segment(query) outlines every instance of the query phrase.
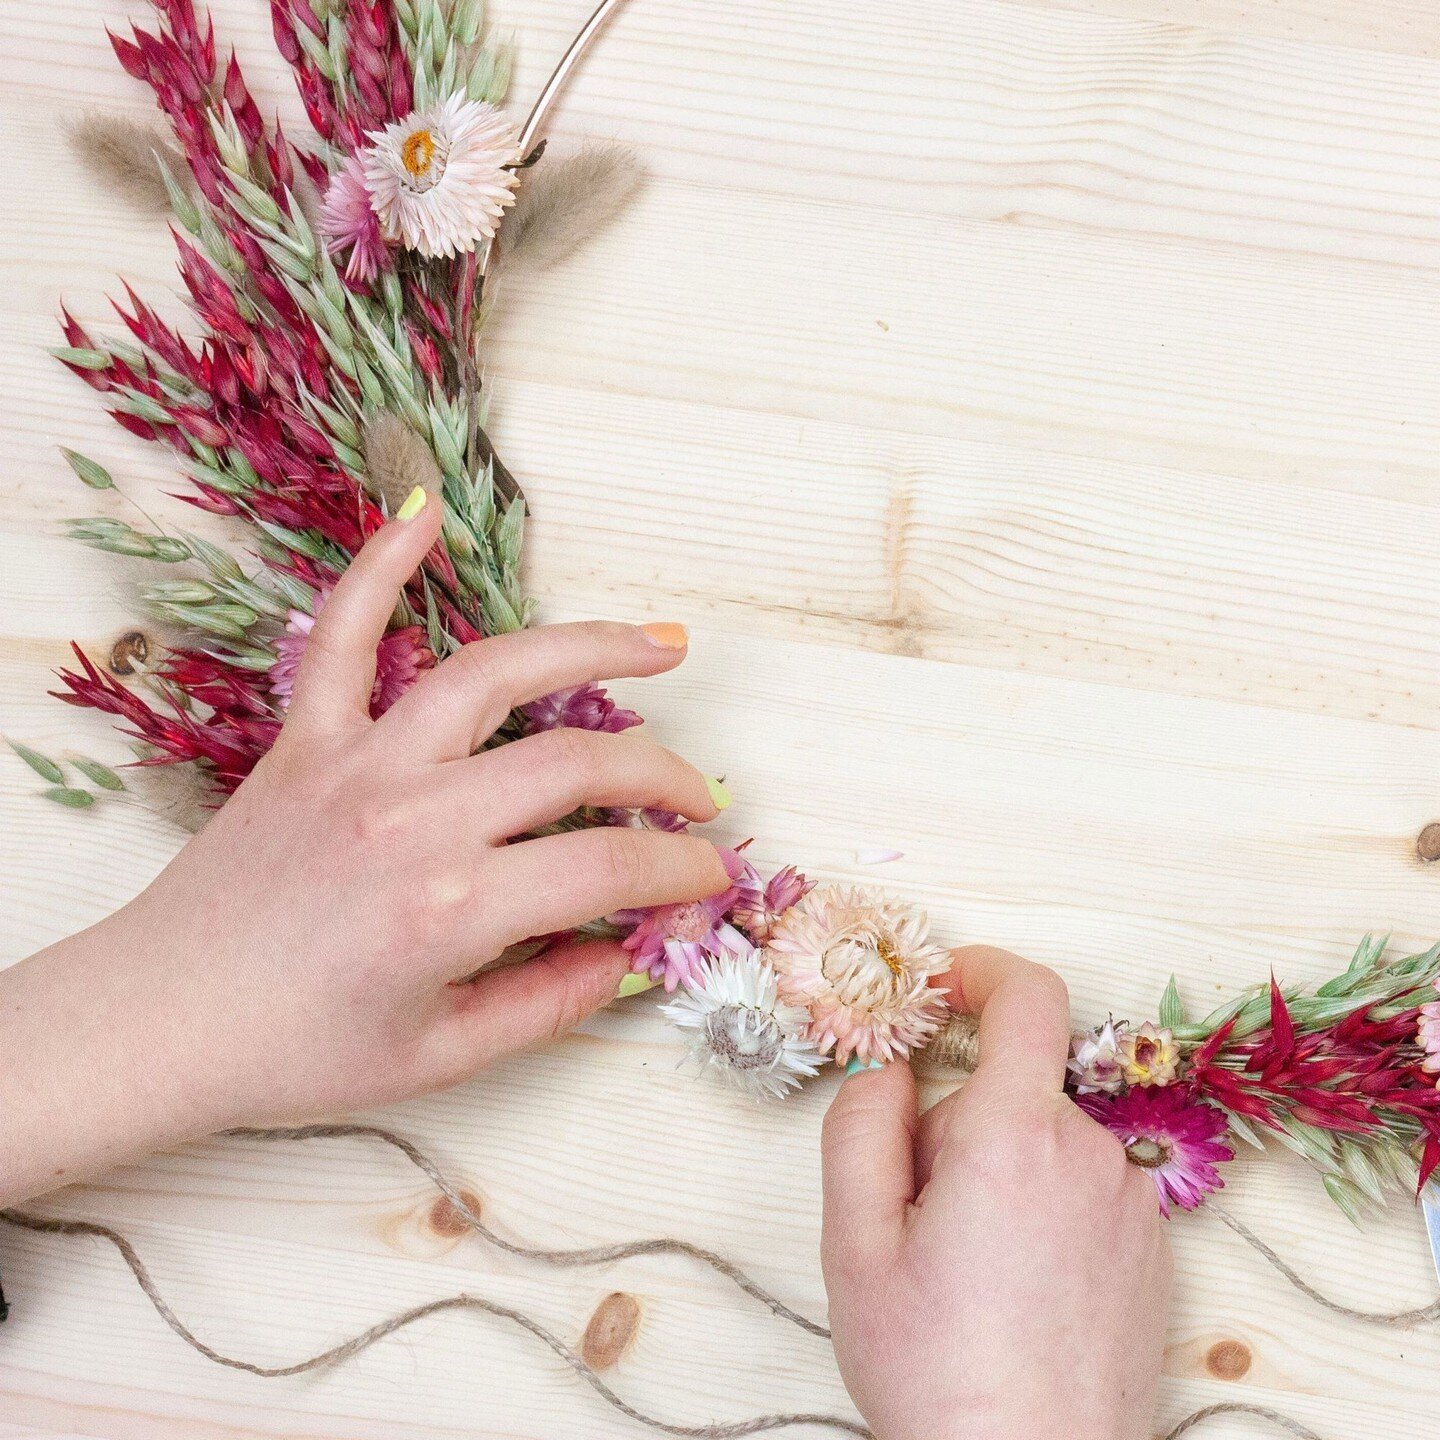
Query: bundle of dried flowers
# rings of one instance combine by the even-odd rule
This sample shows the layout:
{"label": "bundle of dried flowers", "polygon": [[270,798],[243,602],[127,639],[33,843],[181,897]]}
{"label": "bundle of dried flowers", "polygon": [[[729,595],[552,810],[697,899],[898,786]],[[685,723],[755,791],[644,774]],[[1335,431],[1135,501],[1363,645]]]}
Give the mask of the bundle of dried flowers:
{"label": "bundle of dried flowers", "polygon": [[[173,212],[179,267],[200,338],[185,338],[130,289],[116,309],[129,338],[96,334],[63,311],[61,361],[99,394],[125,430],[173,450],[193,506],[248,524],[252,554],[243,561],[200,538],[99,516],[71,523],[77,541],[175,568],[144,597],[183,640],[128,685],[79,651],[60,698],[114,715],[140,744],[147,767],[190,765],[220,804],[276,739],[313,620],[340,573],[401,497],[419,484],[444,503],[442,539],[408,587],[378,654],[372,708],[381,713],[428,667],[473,640],[523,627],[531,611],[518,579],[525,506],[489,443],[477,348],[483,290],[494,255],[553,263],[611,217],[636,184],[624,154],[591,150],[548,173],[502,110],[510,57],[482,35],[482,0],[270,0],[275,42],[292,70],[315,137],[299,146],[263,117],[233,54],[221,61],[212,24],[187,0],[152,0],[157,24],[111,40],[123,68],[153,91],[171,136],[127,125],[122,144],[92,122],[76,132],[93,165],[151,202],[163,191]],[[1187,1026],[1172,984],[1155,1025],[1108,1024],[1075,1040],[1072,1093],[1153,1174],[1163,1206],[1191,1207],[1220,1185],[1226,1130],[1248,1141],[1267,1129],[1318,1166],[1333,1197],[1351,1213],[1395,1187],[1414,1189],[1440,1164],[1440,1001],[1427,1000],[1440,976],[1440,948],[1386,967],[1368,940],[1345,975],[1308,997],[1272,989]],[[666,1007],[699,1063],[756,1095],[782,1095],[829,1058],[854,1064],[906,1058],[937,1034],[946,1009],[935,979],[948,963],[919,911],[868,890],[813,886],[792,867],[764,880],[739,853],[727,855],[733,885],[713,901],[611,917],[639,975],[678,992]],[[499,742],[560,725],[612,732],[641,722],[593,684],[549,697],[511,716]],[[585,811],[567,823],[682,826],[671,814]],[[44,756],[32,757],[61,804],[90,803]],[[68,451],[77,478],[98,492],[115,488],[108,470]]]}

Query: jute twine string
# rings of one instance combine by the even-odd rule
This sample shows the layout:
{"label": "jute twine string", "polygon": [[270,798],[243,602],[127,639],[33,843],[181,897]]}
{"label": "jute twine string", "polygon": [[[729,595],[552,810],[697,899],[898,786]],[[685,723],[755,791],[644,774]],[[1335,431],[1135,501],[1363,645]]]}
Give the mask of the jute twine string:
{"label": "jute twine string", "polygon": [[509,1255],[562,1268],[589,1267],[647,1255],[681,1255],[707,1265],[783,1319],[820,1338],[830,1339],[830,1329],[797,1313],[733,1263],[713,1251],[676,1238],[663,1237],[581,1249],[547,1249],[510,1241],[485,1224],[464,1196],[431,1159],[404,1137],[380,1127],[351,1124],[321,1124],[298,1127],[238,1128],[221,1132],[228,1137],[265,1141],[297,1141],[332,1138],[371,1138],[393,1147],[431,1180],[465,1224],[485,1241]]}
{"label": "jute twine string", "polygon": [[[130,1241],[116,1230],[93,1222],[62,1220],[8,1209],[0,1214],[5,1223],[40,1233],[96,1237],[110,1242],[119,1252],[147,1299],[174,1333],[205,1358],[216,1364],[264,1378],[284,1378],[343,1364],[381,1340],[414,1323],[440,1313],[469,1309],[507,1321],[540,1340],[611,1407],[635,1422],[660,1433],[692,1440],[731,1440],[792,1426],[813,1425],[872,1440],[872,1433],[861,1424],[838,1415],[800,1412],[779,1413],[736,1422],[689,1426],[672,1423],[634,1407],[617,1394],[582,1356],[527,1313],[467,1292],[437,1299],[396,1313],[351,1338],[303,1360],[284,1365],[268,1366],[224,1354],[197,1337],[167,1302]],[[257,1132],[249,1138],[297,1138],[293,1135]],[[354,1127],[365,1134],[371,1127]]]}
{"label": "jute twine string", "polygon": [[[873,1433],[859,1423],[837,1414],[782,1412],[729,1423],[682,1425],[644,1412],[625,1401],[580,1354],[526,1312],[465,1292],[408,1308],[313,1356],[289,1364],[269,1366],[224,1354],[197,1336],[168,1304],[130,1240],[115,1229],[93,1222],[58,1218],[5,1209],[0,1221],[37,1233],[99,1238],[113,1245],[159,1316],[182,1341],[213,1363],[264,1378],[288,1377],[343,1364],[379,1341],[416,1322],[443,1312],[469,1310],[504,1320],[538,1339],[613,1409],[652,1431],[689,1440],[729,1440],[807,1424],[870,1440]],[[547,1249],[506,1239],[484,1223],[463,1194],[432,1159],[404,1136],[375,1125],[322,1124],[297,1127],[243,1128],[223,1132],[227,1137],[265,1142],[355,1138],[378,1141],[398,1151],[429,1179],[471,1231],[507,1254],[561,1268],[589,1267],[645,1255],[679,1254],[709,1266],[782,1319],[817,1337],[829,1338],[830,1330],[791,1309],[736,1265],[716,1253],[677,1238],[665,1237],[583,1249]],[[1331,1313],[1347,1319],[1390,1327],[1404,1327],[1440,1318],[1440,1303],[1394,1312],[1370,1312],[1348,1306],[1322,1293],[1232,1214],[1211,1205],[1214,1214],[1300,1292]],[[1300,1440],[1323,1440],[1317,1433],[1270,1406],[1224,1402],[1195,1411],[1170,1430],[1162,1440],[1176,1440],[1209,1419],[1231,1416],[1255,1417]],[[956,1070],[973,1070],[976,1056],[973,1026],[951,1024],[930,1049],[931,1062]]]}

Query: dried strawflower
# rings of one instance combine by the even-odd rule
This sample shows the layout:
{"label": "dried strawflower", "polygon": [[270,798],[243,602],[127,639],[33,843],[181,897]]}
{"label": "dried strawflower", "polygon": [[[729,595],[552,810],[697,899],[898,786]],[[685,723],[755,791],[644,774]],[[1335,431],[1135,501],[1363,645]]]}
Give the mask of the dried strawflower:
{"label": "dried strawflower", "polygon": [[590,683],[558,691],[520,708],[532,732],[560,728],[571,728],[610,733],[617,733],[644,723],[638,714],[620,706],[598,684]]}
{"label": "dried strawflower", "polygon": [[1076,1094],[1113,1093],[1125,1087],[1125,1075],[1120,1050],[1124,1027],[1109,1019],[1101,1028],[1075,1033],[1072,1037],[1071,1057],[1067,1067]]}
{"label": "dried strawflower", "polygon": [[522,175],[514,207],[505,218],[499,240],[507,263],[547,268],[564,260],[616,217],[638,190],[644,176],[631,150],[612,143],[592,143],[570,155],[556,157],[548,148],[542,160]]}
{"label": "dried strawflower", "polygon": [[[748,940],[724,918],[736,898],[734,884],[727,890],[711,898],[690,903],[667,905],[645,910],[624,910],[612,917],[613,922],[630,931],[622,943],[631,956],[631,971],[649,975],[652,980],[663,982],[667,991],[673,992],[681,982],[692,983],[703,960],[727,950],[743,954],[752,948]],[[719,851],[733,882],[744,864],[733,851]]]}
{"label": "dried strawflower", "polygon": [[854,887],[829,886],[811,891],[777,919],[766,950],[777,971],[782,997],[811,1011],[810,1036],[819,1050],[842,1064],[853,1056],[863,1061],[901,1059],[923,1046],[942,1024],[947,1008],[945,996],[928,981],[949,969],[949,953],[928,939],[928,920],[922,911],[877,892]]}
{"label": "dried strawflower", "polygon": [[130,200],[137,208],[159,214],[169,213],[171,204],[160,156],[170,163],[178,160],[174,147],[159,127],[117,114],[88,113],[74,122],[69,131],[74,149],[91,174]]}
{"label": "dried strawflower", "polygon": [[1220,1139],[1227,1129],[1226,1115],[1216,1107],[1195,1097],[1183,1086],[1132,1090],[1120,1096],[1089,1095],[1076,1100],[1079,1107],[1120,1139],[1131,1162],[1147,1171],[1154,1182],[1162,1213],[1169,1216],[1171,1203],[1190,1211],[1225,1184],[1216,1166],[1234,1158],[1234,1150]]}
{"label": "dried strawflower", "polygon": [[687,1033],[691,1057],[704,1069],[714,1069],[732,1084],[758,1098],[778,1098],[818,1071],[819,1056],[806,1034],[809,1012],[780,1000],[775,972],[756,951],[739,952],[728,948],[698,964],[674,1000],[661,1007],[662,1013]]}
{"label": "dried strawflower", "polygon": [[768,882],[763,882],[753,866],[746,862],[736,885],[738,896],[729,917],[756,945],[764,945],[770,938],[776,921],[814,887],[794,866],[786,866],[772,876]]}
{"label": "dried strawflower", "polygon": [[503,211],[512,203],[519,140],[509,119],[494,106],[455,95],[371,135],[372,143],[359,157],[371,203],[385,238],[429,257],[449,257],[474,250],[479,241],[492,237]]}
{"label": "dried strawflower", "polygon": [[[1417,1040],[1424,1053],[1421,1069],[1430,1075],[1440,1072],[1440,1001],[1433,1001],[1420,1006],[1417,1027]],[[1440,990],[1440,981],[1436,981],[1435,989]]]}
{"label": "dried strawflower", "polygon": [[417,487],[434,496],[442,493],[443,477],[432,447],[404,420],[390,411],[379,411],[365,422],[361,430],[361,447],[365,464],[365,480],[368,491],[384,503],[388,513],[394,514]]}
{"label": "dried strawflower", "polygon": [[1169,1085],[1177,1078],[1180,1053],[1171,1031],[1147,1022],[1137,1030],[1123,1033],[1119,1038],[1118,1052],[1125,1080],[1130,1085],[1144,1087]]}
{"label": "dried strawflower", "polygon": [[[370,699],[370,715],[377,718],[388,710],[434,662],[434,656],[426,644],[423,627],[416,625],[386,632],[376,650],[376,673]],[[315,622],[315,616],[293,608],[289,611],[285,632],[273,643],[277,658],[267,673],[271,692],[283,709],[289,707],[297,674]],[[325,601],[323,593],[316,601],[317,614]]]}
{"label": "dried strawflower", "polygon": [[372,196],[366,182],[364,167],[359,157],[351,156],[331,178],[321,206],[320,227],[329,252],[336,256],[349,252],[345,273],[352,282],[367,284],[388,264],[389,256],[379,218],[372,204]]}

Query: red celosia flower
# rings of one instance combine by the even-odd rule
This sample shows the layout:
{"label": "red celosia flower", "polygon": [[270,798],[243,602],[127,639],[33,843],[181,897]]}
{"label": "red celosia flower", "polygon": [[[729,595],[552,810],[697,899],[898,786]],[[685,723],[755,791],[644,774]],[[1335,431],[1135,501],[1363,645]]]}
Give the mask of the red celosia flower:
{"label": "red celosia flower", "polygon": [[1270,1025],[1236,1041],[1234,1020],[1222,1026],[1192,1054],[1187,1075],[1197,1094],[1238,1115],[1279,1131],[1286,1119],[1343,1136],[1408,1139],[1418,1134],[1422,1143],[1421,1186],[1440,1165],[1440,1094],[1423,1068],[1424,1057],[1417,1040],[1422,991],[1413,996],[1414,1004],[1378,1019],[1363,1005],[1333,1024],[1311,1029],[1297,1028],[1280,988],[1272,980]]}

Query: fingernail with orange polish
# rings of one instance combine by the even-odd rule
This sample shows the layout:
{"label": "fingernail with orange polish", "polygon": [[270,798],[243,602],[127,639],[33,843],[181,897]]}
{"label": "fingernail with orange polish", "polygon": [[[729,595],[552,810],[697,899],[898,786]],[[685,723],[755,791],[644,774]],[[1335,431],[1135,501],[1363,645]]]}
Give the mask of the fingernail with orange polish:
{"label": "fingernail with orange polish", "polygon": [[688,643],[688,633],[686,627],[680,624],[671,622],[655,622],[639,626],[642,633],[651,644],[661,649],[672,650],[684,649]]}

